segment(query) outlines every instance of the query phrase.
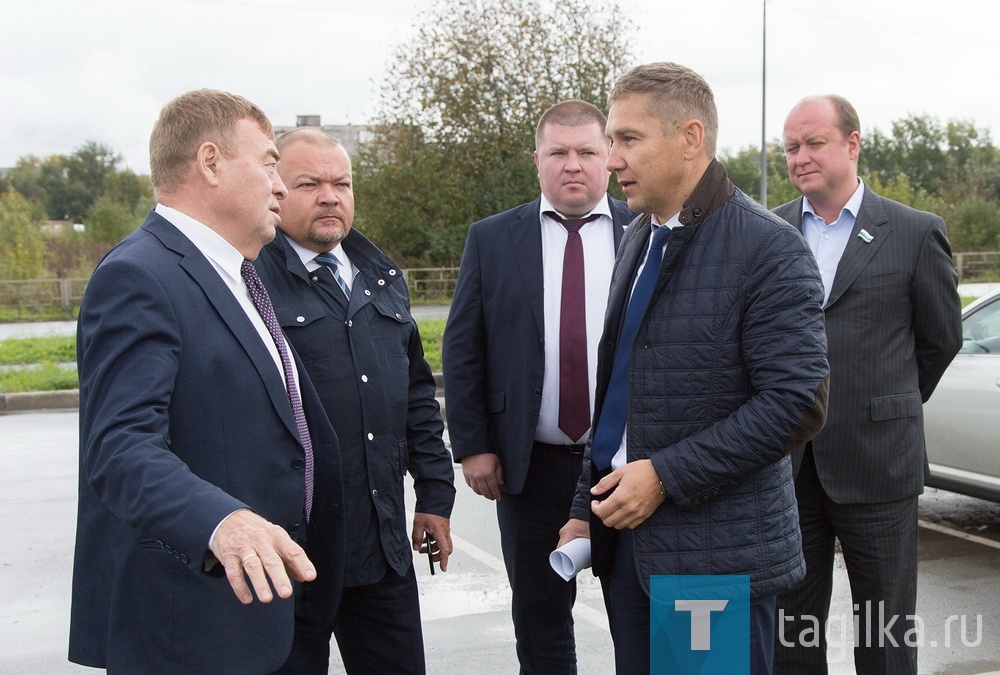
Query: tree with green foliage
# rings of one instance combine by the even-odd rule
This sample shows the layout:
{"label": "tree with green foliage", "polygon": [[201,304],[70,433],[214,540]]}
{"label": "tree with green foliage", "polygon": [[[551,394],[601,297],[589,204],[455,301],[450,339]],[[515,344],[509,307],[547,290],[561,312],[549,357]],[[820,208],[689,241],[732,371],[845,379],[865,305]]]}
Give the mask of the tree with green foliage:
{"label": "tree with green foliage", "polygon": [[84,233],[87,240],[93,242],[114,244],[119,241],[141,224],[141,218],[125,204],[116,201],[108,195],[103,195],[93,202],[89,210],[86,220]]}
{"label": "tree with green foliage", "polygon": [[31,203],[10,186],[0,197],[0,242],[4,242],[0,249],[0,279],[36,279],[43,273],[44,249],[40,229]]}
{"label": "tree with green foliage", "polygon": [[147,178],[135,175],[131,170],[120,167],[121,157],[106,145],[91,140],[86,142],[70,155],[54,155],[44,160],[34,156],[22,157],[7,177],[8,184],[44,212],[48,219],[84,222],[96,201],[105,196],[126,208],[131,214],[140,209],[144,210],[152,204],[152,192]]}
{"label": "tree with green foliage", "polygon": [[[1000,251],[1000,152],[993,144],[988,130],[977,128],[972,121],[951,120],[943,124],[932,117],[912,115],[893,122],[891,136],[876,129],[863,132],[858,173],[877,193],[921,210],[937,213],[946,220],[953,251]],[[750,195],[755,196],[760,177],[758,149],[751,147],[721,158],[735,184]],[[788,181],[786,165],[780,146],[775,142],[769,149],[768,206],[772,208],[798,196]]]}
{"label": "tree with green foliage", "polygon": [[470,222],[536,197],[539,188],[532,158],[535,125],[542,112],[555,102],[576,97],[604,108],[613,81],[629,66],[631,29],[615,1],[600,4],[579,0],[445,0],[426,17],[415,39],[399,47],[389,68],[377,114],[373,141],[364,148],[356,169],[357,225],[403,265],[457,265]]}
{"label": "tree with green foliage", "polygon": [[949,120],[945,125],[932,117],[912,115],[893,122],[891,136],[886,136],[877,128],[863,137],[861,154],[859,158],[859,171],[862,176],[878,177],[884,185],[893,181],[904,174],[914,189],[957,202],[977,194],[994,200],[1000,197],[1000,158],[987,129],[977,129],[971,121]]}
{"label": "tree with green foliage", "polygon": [[[759,149],[751,146],[743,149],[735,154],[724,154],[719,157],[720,162],[725,165],[731,181],[744,192],[755,200],[759,198],[760,175],[760,156]],[[793,199],[799,195],[791,185],[788,179],[785,157],[781,145],[776,142],[768,146],[767,171],[768,175],[767,206],[773,208]]]}

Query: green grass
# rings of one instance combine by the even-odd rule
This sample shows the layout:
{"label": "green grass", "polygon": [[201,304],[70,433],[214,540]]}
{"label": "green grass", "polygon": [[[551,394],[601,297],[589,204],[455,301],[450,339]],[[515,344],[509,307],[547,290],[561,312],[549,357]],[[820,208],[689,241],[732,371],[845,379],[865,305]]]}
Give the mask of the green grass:
{"label": "green grass", "polygon": [[72,362],[76,361],[75,344],[75,338],[71,336],[64,337],[42,337],[5,340],[0,342],[0,365],[15,365],[50,362]]}
{"label": "green grass", "polygon": [[46,321],[51,321],[72,320],[77,318],[78,307],[68,311],[64,311],[60,308],[49,307],[33,308],[20,308],[5,306],[0,308],[0,322],[9,323],[22,323]]}
{"label": "green grass", "polygon": [[442,358],[441,354],[443,334],[446,322],[446,319],[425,319],[418,322],[419,329],[425,357],[433,372],[440,371],[442,367]]}
{"label": "green grass", "polygon": [[78,387],[78,378],[76,369],[64,370],[53,362],[41,363],[37,368],[0,371],[0,394],[40,391],[70,390]]}
{"label": "green grass", "polygon": [[[46,337],[41,338],[12,339],[0,342],[0,365],[40,364],[38,368],[0,371],[0,394],[39,391],[50,391],[74,389],[78,387],[77,370],[62,370],[56,363],[75,361],[75,337]],[[432,371],[441,370],[441,351],[443,332],[446,323],[444,319],[426,319],[418,322],[425,355]]]}

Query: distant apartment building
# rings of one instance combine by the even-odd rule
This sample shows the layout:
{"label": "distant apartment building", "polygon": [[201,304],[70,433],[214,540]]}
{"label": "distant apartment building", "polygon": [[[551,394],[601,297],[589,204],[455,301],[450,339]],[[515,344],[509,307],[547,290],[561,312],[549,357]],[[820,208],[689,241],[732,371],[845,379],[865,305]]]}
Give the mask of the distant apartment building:
{"label": "distant apartment building", "polygon": [[275,126],[274,130],[276,138],[298,127],[317,127],[339,140],[351,158],[356,159],[361,146],[368,142],[370,135],[369,128],[365,125],[355,125],[351,124],[341,125],[322,125],[320,115],[297,115],[296,126]]}

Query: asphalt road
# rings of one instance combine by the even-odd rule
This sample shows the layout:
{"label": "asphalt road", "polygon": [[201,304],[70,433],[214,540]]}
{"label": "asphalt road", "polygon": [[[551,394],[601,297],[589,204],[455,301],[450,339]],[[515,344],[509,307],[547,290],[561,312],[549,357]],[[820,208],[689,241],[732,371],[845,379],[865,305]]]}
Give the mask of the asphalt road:
{"label": "asphalt road", "polygon": [[[53,674],[93,672],[65,661],[75,510],[77,462],[77,415],[75,411],[0,415],[0,674]],[[921,517],[928,525],[921,529],[919,612],[923,625],[920,673],[931,675],[968,675],[1000,671],[1000,505],[930,490],[921,500]],[[460,484],[453,523],[457,549],[447,573],[430,576],[424,564],[418,565],[428,667],[430,675],[498,675],[518,672],[509,617],[509,594],[501,560],[493,505]],[[598,585],[588,571],[583,573],[576,615],[580,673],[586,675],[612,672],[612,649]],[[850,597],[842,568],[836,580],[830,659],[834,675],[851,673]],[[343,673],[340,663],[333,663],[330,673]],[[961,616],[967,617],[963,634]]]}

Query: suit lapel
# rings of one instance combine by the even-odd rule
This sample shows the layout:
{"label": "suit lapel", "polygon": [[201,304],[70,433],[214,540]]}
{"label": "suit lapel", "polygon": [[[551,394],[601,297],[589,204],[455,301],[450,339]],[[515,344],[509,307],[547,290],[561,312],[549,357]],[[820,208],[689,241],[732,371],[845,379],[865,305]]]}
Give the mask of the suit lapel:
{"label": "suit lapel", "polygon": [[[875,254],[891,233],[892,229],[879,198],[866,187],[861,207],[849,240],[839,263],[827,305],[828,307],[835,303],[851,285],[860,273],[869,263]],[[871,240],[867,242],[859,236],[863,229],[870,235]]]}
{"label": "suit lapel", "polygon": [[610,291],[608,307],[604,332],[605,338],[602,342],[613,345],[617,345],[618,334],[624,311],[631,293],[632,282],[640,259],[644,253],[648,241],[651,219],[645,216],[632,225],[636,228],[635,234],[629,239],[620,253],[621,257],[617,264],[617,268],[614,277],[614,282]]}
{"label": "suit lapel", "polygon": [[[246,352],[264,383],[273,406],[293,436],[298,440],[298,432],[282,377],[275,365],[274,360],[241,306],[211,263],[189,239],[155,212],[142,226],[154,235],[169,249],[181,256],[179,265],[202,290],[221,318]],[[198,348],[195,344],[188,348]]]}
{"label": "suit lapel", "polygon": [[619,249],[626,228],[632,218],[632,213],[618,202],[608,197],[613,225],[613,231],[615,251]]}
{"label": "suit lapel", "polygon": [[514,220],[508,224],[514,252],[514,262],[519,268],[521,280],[525,287],[525,292],[540,335],[544,336],[544,320],[543,316],[544,294],[544,284],[542,258],[542,244],[541,227],[539,214],[540,200],[536,200],[521,209]]}

